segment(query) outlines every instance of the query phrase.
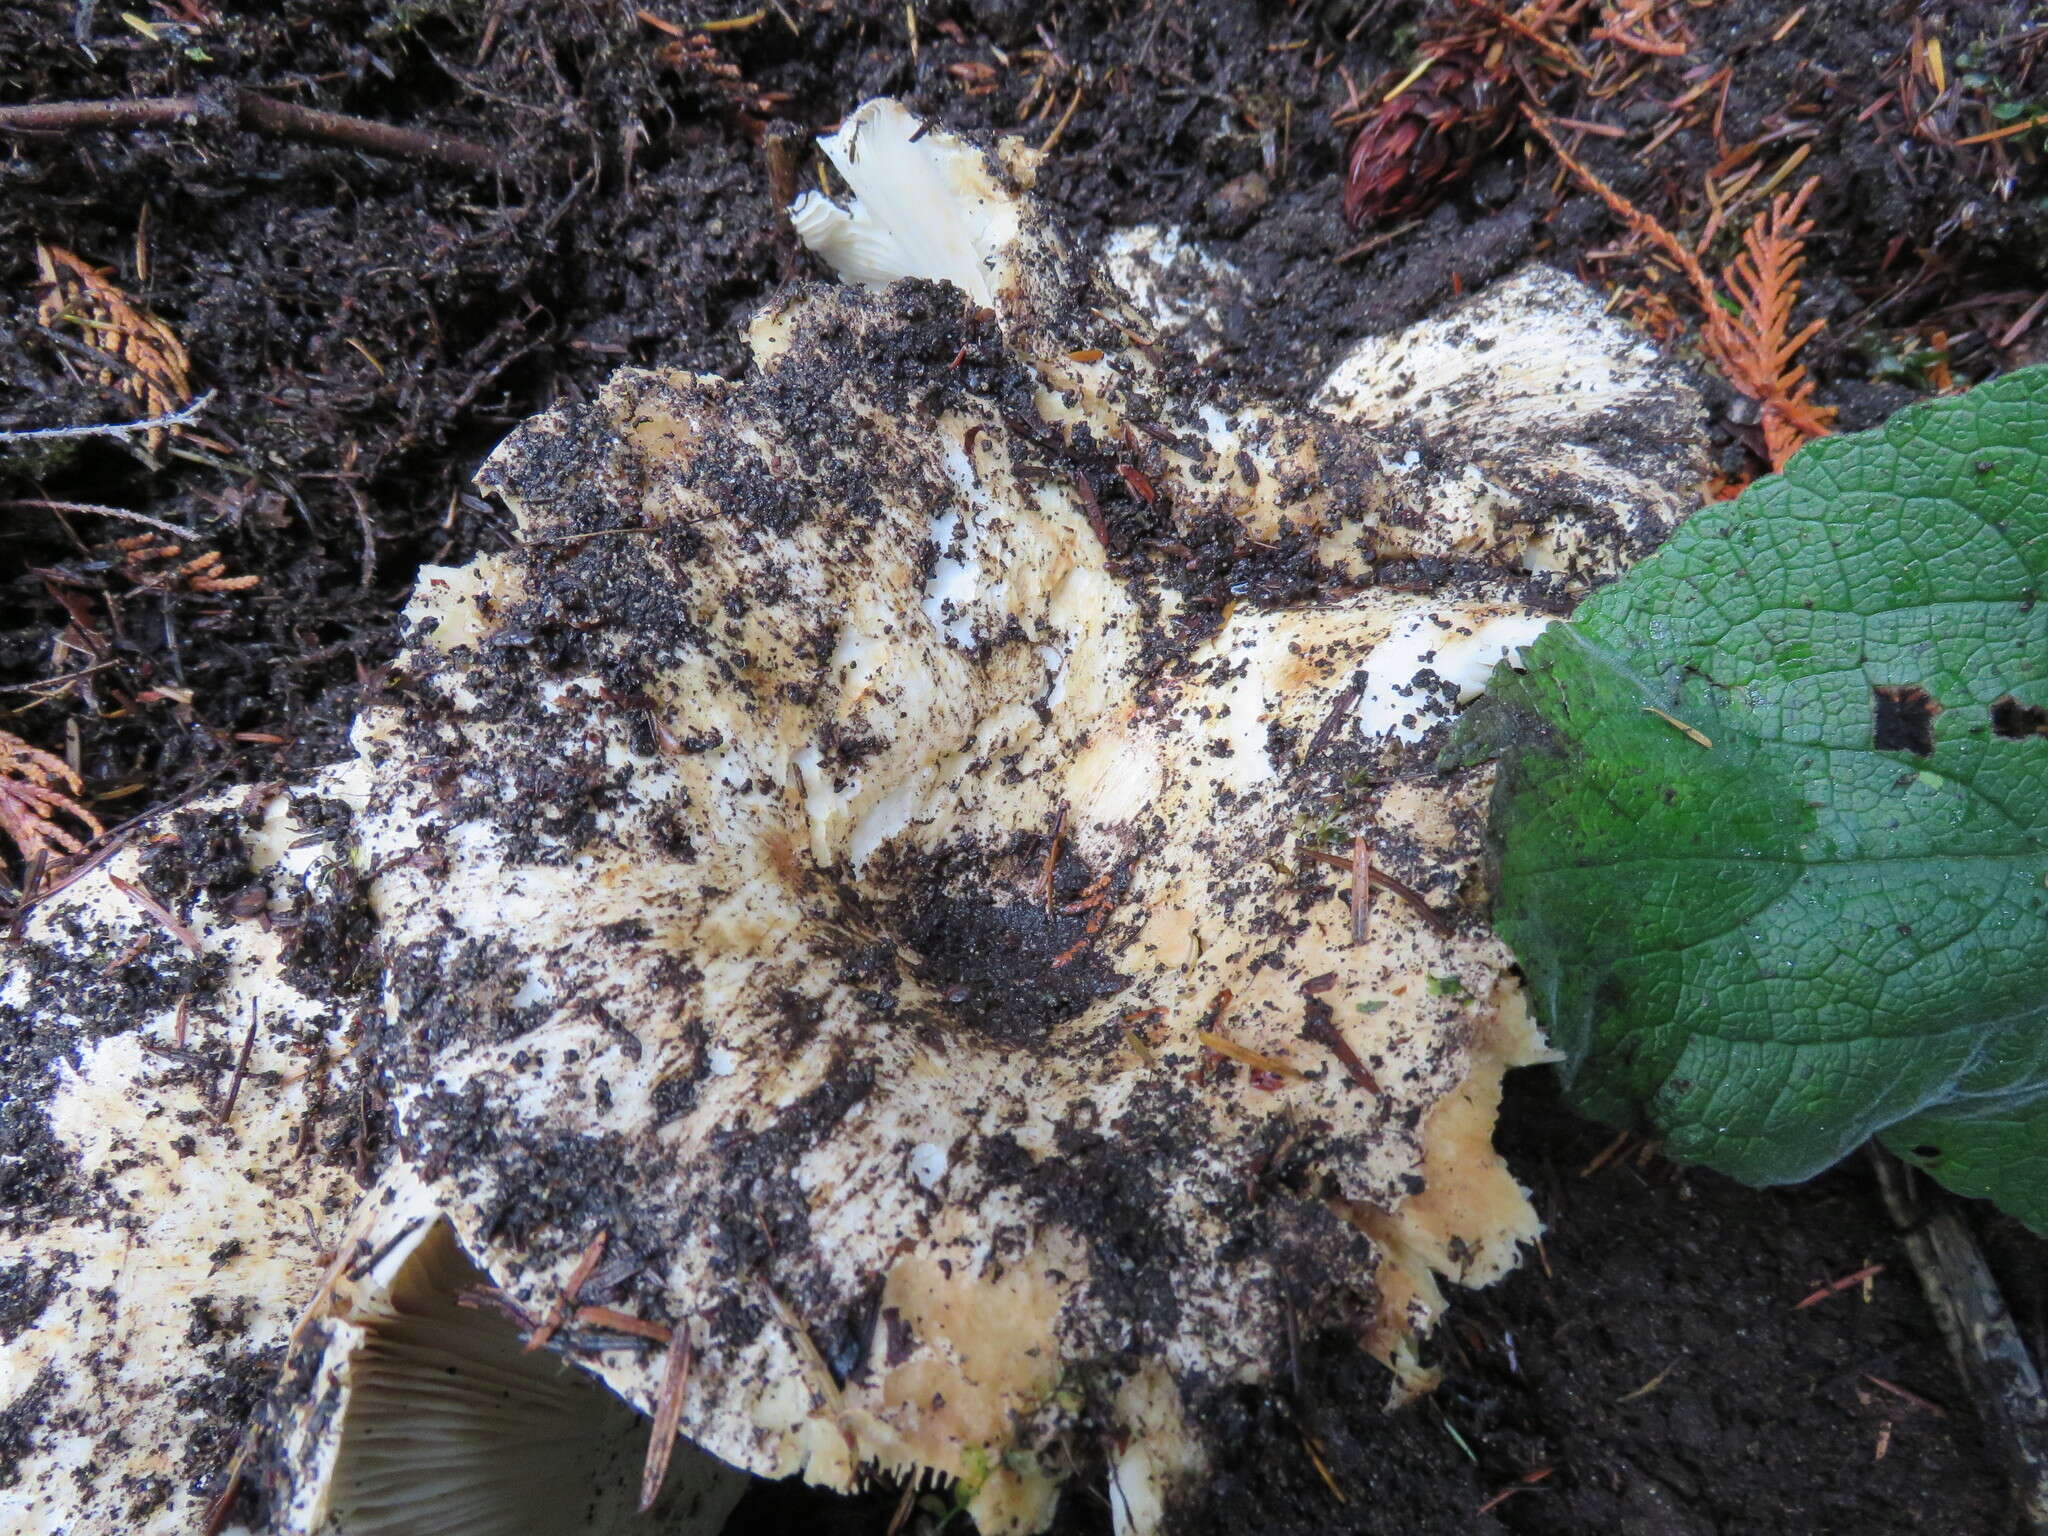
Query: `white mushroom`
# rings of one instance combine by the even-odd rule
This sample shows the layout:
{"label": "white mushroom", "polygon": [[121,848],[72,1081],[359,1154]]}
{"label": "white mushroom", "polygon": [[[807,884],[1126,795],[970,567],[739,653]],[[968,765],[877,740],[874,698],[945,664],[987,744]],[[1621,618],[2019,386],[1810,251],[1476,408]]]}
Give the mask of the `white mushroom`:
{"label": "white mushroom", "polygon": [[358,1011],[374,998],[367,916],[354,874],[335,841],[347,829],[346,782],[332,775],[311,794],[241,791],[161,820],[28,916],[0,974],[0,1053],[6,1069],[0,1320],[0,1530],[83,1533],[197,1529],[274,1377],[286,1338],[359,1194],[354,1176],[364,1122]]}
{"label": "white mushroom", "polygon": [[[502,1465],[517,1423],[590,1421],[549,1465],[574,1517],[606,1522],[635,1501],[639,1421],[460,1294],[530,1323],[597,1304],[670,1348],[631,1350],[632,1332],[573,1341],[574,1364],[736,1469],[848,1487],[871,1471],[952,1478],[984,1532],[1041,1528],[1071,1466],[1106,1460],[1119,1530],[1163,1531],[1199,1492],[1221,1397],[1272,1378],[1301,1327],[1347,1327],[1390,1366],[1395,1397],[1428,1384],[1415,1347],[1444,1305],[1438,1282],[1488,1283],[1538,1226],[1489,1139],[1504,1069],[1546,1056],[1477,894],[1487,770],[1434,771],[1441,725],[1497,659],[1669,530],[1698,471],[1691,395],[1566,279],[1529,273],[1417,338],[1368,347],[1306,412],[1240,401],[1196,385],[1158,347],[1153,319],[1105,280],[1029,195],[1031,151],[976,147],[875,102],[825,144],[854,201],[801,200],[798,230],[857,287],[799,286],[754,321],[755,372],[742,381],[636,371],[516,432],[481,476],[515,511],[516,548],[421,577],[389,700],[359,722],[354,847],[384,951],[373,1080],[393,1114],[389,1167],[325,1271],[301,1260],[303,1319],[251,1473],[277,1530],[401,1530],[370,1488],[396,1413],[431,1450],[443,1530],[499,1531],[533,1468]],[[733,1486],[686,1446],[664,1497],[682,1529],[712,1529]],[[508,1419],[423,1387],[449,1350],[528,1417]],[[1515,365],[1473,370],[1457,329]]]}
{"label": "white mushroom", "polygon": [[[389,1058],[402,1141],[477,1260],[524,1306],[542,1307],[596,1231],[647,1255],[644,1305],[702,1331],[683,1432],[737,1466],[849,1486],[868,1467],[959,1478],[984,1530],[1031,1530],[1049,1517],[1065,1444],[1121,1444],[1126,1524],[1149,1529],[1199,1482],[1208,1395],[1271,1374],[1293,1326],[1347,1319],[1414,1386],[1413,1342],[1441,1309],[1438,1276],[1482,1284],[1505,1271],[1536,1222],[1488,1141],[1501,1070],[1545,1054],[1474,898],[1486,773],[1435,774],[1429,728],[1571,588],[1515,567],[1532,535],[1570,528],[1585,552],[1574,578],[1615,569],[1669,525],[1694,467],[1686,393],[1581,300],[1567,305],[1563,335],[1632,387],[1638,436],[1674,442],[1655,475],[1584,452],[1584,482],[1638,491],[1595,501],[1559,470],[1544,506],[1513,500],[1486,470],[1389,465],[1383,442],[1336,419],[1196,396],[1020,187],[1028,155],[984,152],[875,102],[826,146],[859,203],[798,205],[805,236],[868,291],[799,289],[755,322],[756,374],[742,382],[628,371],[591,404],[529,423],[482,477],[516,512],[521,548],[423,582],[401,698],[362,730],[378,791],[361,826],[392,951],[393,1029],[420,1044]],[[1360,584],[1394,561],[1438,561],[1435,592]],[[597,1367],[634,1402],[655,1397],[654,1363],[623,1358]],[[1578,419],[1533,418],[1531,451],[1554,456]],[[1354,929],[1352,882],[1377,893]]]}

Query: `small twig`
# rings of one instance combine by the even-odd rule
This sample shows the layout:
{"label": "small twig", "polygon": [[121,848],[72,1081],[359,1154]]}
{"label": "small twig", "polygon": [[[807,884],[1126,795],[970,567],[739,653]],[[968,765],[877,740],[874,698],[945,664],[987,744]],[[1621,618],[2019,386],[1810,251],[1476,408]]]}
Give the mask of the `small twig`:
{"label": "small twig", "polygon": [[26,441],[73,438],[99,435],[119,437],[190,424],[213,400],[215,392],[209,390],[180,409],[139,421],[0,431],[0,444]]}
{"label": "small twig", "polygon": [[1515,1494],[1530,1491],[1553,1474],[1554,1469],[1550,1467],[1541,1467],[1527,1474],[1517,1482],[1500,1491],[1475,1510],[1476,1516],[1489,1513]]}
{"label": "small twig", "polygon": [[649,1512],[659,1498],[676,1441],[684,1394],[692,1364],[691,1333],[686,1319],[679,1323],[670,1342],[665,1373],[655,1408],[643,1474],[639,1505],[641,1514]]}
{"label": "small twig", "polygon": [[1932,1414],[1935,1418],[1947,1418],[1947,1410],[1923,1396],[1887,1379],[1871,1373],[1865,1373],[1864,1379],[1873,1385],[1912,1405]]}
{"label": "small twig", "polygon": [[220,1489],[208,1503],[203,1511],[200,1529],[201,1536],[219,1536],[233,1510],[244,1479],[245,1466],[256,1445],[259,1432],[259,1423],[253,1420],[245,1428],[235,1453],[228,1466],[225,1479]]}
{"label": "small twig", "polygon": [[1363,836],[1354,836],[1351,849],[1349,902],[1350,906],[1350,945],[1354,948],[1363,946],[1369,934],[1369,926],[1372,861],[1370,848]]}
{"label": "small twig", "polygon": [[899,1499],[883,1536],[898,1536],[905,1527],[914,1508],[919,1489],[920,1479],[913,1474],[905,1477]]}
{"label": "small twig", "polygon": [[249,1059],[257,1031],[259,1018],[256,1000],[252,997],[250,1005],[250,1021],[236,1061],[226,1096],[216,1118],[217,1123],[226,1124],[231,1116],[244,1080]]}
{"label": "small twig", "polygon": [[[1455,931],[1452,920],[1434,908],[1420,892],[1374,863],[1367,872],[1371,883],[1391,892],[1410,905],[1439,936],[1448,936]],[[1351,856],[1313,847],[1306,843],[1299,843],[1296,848],[1301,857],[1329,865],[1348,872],[1352,867]]]}
{"label": "small twig", "polygon": [[196,957],[204,957],[203,945],[194,931],[179,919],[159,900],[142,886],[109,874],[109,883],[155,919]]}
{"label": "small twig", "polygon": [[1207,1029],[1198,1029],[1196,1035],[1199,1043],[1216,1054],[1237,1062],[1255,1071],[1269,1073],[1285,1078],[1300,1079],[1306,1076],[1301,1070],[1285,1059],[1249,1048]]}
{"label": "small twig", "polygon": [[1820,1303],[1882,1273],[1886,1267],[1883,1263],[1871,1264],[1820,1287],[1795,1305],[1793,1310],[1804,1310]]}
{"label": "small twig", "polygon": [[1641,1386],[1621,1396],[1615,1400],[1619,1404],[1625,1404],[1647,1396],[1666,1381],[1681,1361],[1675,1358]]}
{"label": "small twig", "polygon": [[499,149],[432,130],[408,128],[290,104],[245,88],[235,88],[223,98],[192,96],[42,103],[0,107],[0,132],[57,132],[230,123],[249,130],[309,142],[343,146],[388,158],[425,160],[477,171],[495,171],[507,162]]}
{"label": "small twig", "polygon": [[0,507],[100,516],[138,523],[182,539],[195,538],[193,531],[147,515],[102,504],[30,498],[0,500]]}
{"label": "small twig", "polygon": [[601,1260],[608,1241],[608,1231],[601,1230],[587,1244],[539,1328],[530,1337],[524,1347],[524,1352],[531,1353],[544,1347],[560,1326],[566,1313]]}
{"label": "small twig", "polygon": [[1333,258],[1333,263],[1341,265],[1390,244],[1419,226],[1423,221],[1417,217],[1391,229],[1382,231],[1343,251]]}
{"label": "small twig", "polygon": [[1042,896],[1047,915],[1051,913],[1057,865],[1067,821],[1066,805],[1062,804],[1059,809],[1045,859],[1041,877]]}
{"label": "small twig", "polygon": [[1355,1085],[1376,1096],[1382,1092],[1380,1086],[1355,1050],[1344,1037],[1335,1021],[1333,1010],[1318,997],[1309,994],[1305,999],[1305,1018],[1300,1033],[1302,1038],[1324,1046],[1331,1051]]}
{"label": "small twig", "polygon": [[1589,1177],[1598,1171],[1627,1147],[1635,1134],[1630,1131],[1624,1130],[1619,1132],[1609,1144],[1580,1170],[1578,1177],[1583,1178]]}
{"label": "small twig", "polygon": [[1040,154],[1050,154],[1059,142],[1080,104],[1085,90],[1085,82],[1076,85],[1073,96],[1062,115],[1049,135],[1039,148]]}
{"label": "small twig", "polygon": [[675,1331],[666,1325],[644,1319],[608,1306],[581,1306],[574,1315],[573,1322],[579,1327],[643,1338],[662,1344],[670,1343]]}
{"label": "small twig", "polygon": [[1319,754],[1334,736],[1342,721],[1354,708],[1363,690],[1364,678],[1361,672],[1334,701],[1293,771],[1296,778],[1306,772]]}
{"label": "small twig", "polygon": [[1714,746],[1712,740],[1701,731],[1667,712],[1653,706],[1643,706],[1643,712],[1653,714],[1671,726],[1699,746],[1710,749]]}
{"label": "small twig", "polygon": [[[2002,1298],[1983,1255],[1964,1222],[1950,1204],[1924,1211],[1913,1171],[1872,1142],[1869,1149],[1883,1197],[1963,1379],[1971,1390],[1987,1433],[2006,1464],[2020,1508],[2020,1525],[2037,1536],[2048,1533],[2048,1401],[2038,1372]],[[1906,1395],[1890,1383],[1878,1383],[1898,1395]]]}

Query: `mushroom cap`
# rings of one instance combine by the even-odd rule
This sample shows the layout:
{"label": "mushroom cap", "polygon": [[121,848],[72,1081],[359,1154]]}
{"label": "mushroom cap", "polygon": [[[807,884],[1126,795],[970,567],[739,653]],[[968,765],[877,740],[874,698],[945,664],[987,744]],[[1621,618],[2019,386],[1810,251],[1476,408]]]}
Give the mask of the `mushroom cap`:
{"label": "mushroom cap", "polygon": [[[1388,1365],[1395,1398],[1428,1385],[1416,1344],[1443,1307],[1440,1280],[1487,1283],[1538,1225],[1489,1139],[1503,1070],[1547,1055],[1485,914],[1479,873],[1488,769],[1435,770],[1443,723],[1504,656],[1675,524],[1699,472],[1697,409],[1681,381],[1569,279],[1530,271],[1428,328],[1363,347],[1306,410],[1237,399],[1174,362],[1142,263],[1191,261],[1177,238],[1126,242],[1114,287],[1028,193],[1033,155],[926,131],[893,103],[868,103],[825,146],[855,199],[800,202],[797,227],[855,286],[799,285],[755,319],[747,379],[635,371],[515,432],[480,476],[515,512],[514,548],[420,576],[390,692],[357,726],[358,759],[324,781],[354,812],[350,860],[318,850],[273,806],[252,867],[332,880],[350,941],[218,915],[203,874],[171,897],[205,959],[186,977],[104,869],[40,906],[0,995],[14,1057],[57,1085],[46,1120],[11,1106],[28,1197],[4,1276],[45,1289],[35,1333],[0,1339],[13,1418],[34,1424],[0,1510],[82,1531],[161,1527],[209,1493],[182,1404],[205,1356],[180,1339],[223,1229],[250,1255],[237,1318],[254,1378],[284,1362],[246,1482],[274,1530],[399,1530],[413,1514],[384,1496],[392,1449],[419,1442],[448,1530],[515,1530],[529,1472],[507,1448],[543,1421],[568,1522],[624,1517],[645,1425],[564,1359],[736,1468],[848,1486],[871,1470],[951,1478],[986,1532],[1039,1528],[1074,1462],[1106,1453],[1118,1530],[1165,1530],[1196,1499],[1225,1397],[1276,1376],[1301,1328],[1350,1328]],[[213,1052],[254,997],[260,1086],[213,1132],[197,1087],[145,1059],[188,988],[227,1014],[202,1037]],[[670,1529],[712,1530],[738,1484],[683,1446],[662,1497]],[[526,1354],[517,1334],[588,1305],[690,1344],[691,1369],[594,1324]],[[146,977],[111,1003],[100,971],[141,936]],[[448,1364],[520,1413],[426,1386]],[[382,942],[382,997],[363,1008],[360,937]],[[354,1150],[372,1103],[390,1106],[389,1144]],[[360,1176],[381,1176],[342,1231]]]}
{"label": "mushroom cap", "polygon": [[[1696,463],[1688,399],[1621,329],[1572,307],[1570,337],[1640,386],[1628,400],[1677,449],[1624,464],[1583,455],[1611,496],[1528,507],[1479,466],[1444,462],[1325,414],[1238,403],[1183,378],[1021,188],[1019,164],[870,104],[827,146],[862,205],[798,210],[825,250],[853,223],[852,288],[798,287],[754,323],[756,371],[740,382],[638,370],[514,433],[479,477],[515,511],[517,547],[422,579],[394,699],[359,728],[375,787],[359,828],[389,949],[383,1048],[401,1146],[467,1250],[521,1306],[543,1309],[595,1233],[638,1258],[635,1305],[699,1338],[680,1421],[689,1438],[739,1467],[848,1486],[868,1468],[956,1477],[984,1530],[1031,1530],[1049,1518],[1065,1445],[1119,1444],[1124,1525],[1152,1529],[1199,1479],[1209,1403],[1237,1384],[1270,1379],[1299,1326],[1351,1326],[1413,1387],[1413,1342],[1442,1306],[1437,1280],[1490,1281],[1538,1226],[1488,1139],[1502,1070],[1545,1057],[1478,895],[1487,771],[1436,772],[1433,733],[1490,662],[1669,524]],[[920,250],[918,219],[965,231],[983,287],[891,275],[881,250]],[[624,1356],[594,1364],[631,1401],[654,1401],[658,1363]],[[1559,572],[1519,565],[1533,537],[1569,525],[1578,541]],[[897,156],[921,161],[898,179],[940,210],[872,192]],[[1582,422],[1536,414],[1527,437],[1552,455]],[[1366,584],[1398,561],[1431,583]],[[1369,898],[1357,932],[1346,897],[1361,877]]]}

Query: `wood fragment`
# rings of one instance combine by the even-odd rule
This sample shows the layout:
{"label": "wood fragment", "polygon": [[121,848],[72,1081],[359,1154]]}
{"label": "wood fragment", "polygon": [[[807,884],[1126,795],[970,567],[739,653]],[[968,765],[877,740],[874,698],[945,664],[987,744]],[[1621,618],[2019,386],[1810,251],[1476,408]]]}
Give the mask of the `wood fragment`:
{"label": "wood fragment", "polygon": [[638,1508],[643,1516],[652,1510],[660,1495],[677,1438],[683,1400],[693,1360],[690,1328],[686,1319],[677,1326],[670,1341],[663,1380],[654,1410]]}
{"label": "wood fragment", "polygon": [[1355,708],[1364,686],[1364,673],[1359,673],[1332,704],[1294,771],[1296,778],[1305,772],[1333,737],[1342,721]]}
{"label": "wood fragment", "polygon": [[1333,264],[1341,265],[1389,245],[1419,226],[1423,221],[1419,218],[1415,218],[1395,227],[1378,233],[1346,249],[1333,258]]}
{"label": "wood fragment", "polygon": [[217,1536],[225,1528],[243,1483],[245,1466],[257,1442],[258,1426],[253,1421],[244,1431],[237,1449],[228,1467],[225,1480],[220,1490],[205,1507],[200,1526],[200,1536]]}
{"label": "wood fragment", "polygon": [[127,948],[100,970],[99,974],[103,977],[112,976],[140,957],[155,935],[146,928],[138,932]]}
{"label": "wood fragment", "polygon": [[898,1536],[905,1527],[914,1508],[919,1485],[919,1477],[912,1475],[905,1478],[903,1488],[884,1536]]}
{"label": "wood fragment", "polygon": [[1305,1450],[1325,1485],[1338,1504],[1349,1505],[1350,1499],[1338,1484],[1320,1452],[1316,1440],[1305,1429],[1296,1426]]}
{"label": "wood fragment", "polygon": [[39,103],[0,107],[0,132],[65,132],[152,127],[197,127],[220,124],[297,140],[351,148],[382,157],[423,160],[486,173],[502,168],[508,160],[501,149],[432,130],[411,129],[287,103],[246,88],[235,88],[223,98],[192,96]]}
{"label": "wood fragment", "polygon": [[196,419],[213,400],[215,392],[210,389],[181,408],[141,420],[122,423],[105,423],[0,431],[0,443],[82,437],[100,435],[118,437],[150,433],[189,424]]}
{"label": "wood fragment", "polygon": [[1885,1271],[1886,1265],[1876,1262],[1821,1287],[1796,1304],[1792,1310],[1804,1310],[1832,1297],[1866,1282]]}
{"label": "wood fragment", "polygon": [[1366,840],[1361,836],[1353,836],[1350,858],[1350,939],[1350,946],[1357,949],[1365,944],[1369,933],[1371,853]]}
{"label": "wood fragment", "polygon": [[1613,125],[1559,116],[1551,118],[1550,122],[1573,131],[1610,139],[1627,138],[1628,130]]}
{"label": "wood fragment", "polygon": [[2044,291],[1998,339],[1994,344],[2000,350],[2010,348],[2025,334],[2048,307],[2048,289]]}
{"label": "wood fragment", "polygon": [[465,1288],[457,1293],[455,1298],[458,1306],[466,1309],[491,1311],[506,1319],[522,1332],[529,1331],[538,1325],[532,1315],[496,1286],[486,1285]]}
{"label": "wood fragment", "polygon": [[204,949],[196,933],[144,887],[113,875],[108,875],[109,883],[133,901],[158,922],[196,957],[203,957]]}
{"label": "wood fragment", "polygon": [[1055,148],[1079,106],[1085,89],[1085,82],[1076,85],[1074,93],[1061,117],[1046,139],[1039,147],[1039,154],[1048,154]]}
{"label": "wood fragment", "polygon": [[1115,467],[1131,493],[1148,506],[1156,505],[1158,498],[1157,491],[1149,477],[1136,467],[1128,464],[1119,464]]}
{"label": "wood fragment", "polygon": [[1663,1383],[1676,1368],[1680,1361],[1675,1359],[1641,1386],[1616,1399],[1617,1404],[1632,1402],[1648,1395]]}
{"label": "wood fragment", "polygon": [[1067,823],[1067,808],[1063,803],[1059,809],[1045,859],[1041,877],[1043,904],[1047,915],[1051,913],[1056,868]]}
{"label": "wood fragment", "polygon": [[568,1310],[602,1258],[608,1239],[608,1231],[601,1230],[588,1242],[540,1326],[526,1342],[523,1352],[531,1353],[544,1347],[558,1329]]}
{"label": "wood fragment", "polygon": [[1330,1050],[1355,1085],[1376,1096],[1382,1091],[1377,1081],[1345,1037],[1335,1020],[1333,1009],[1318,997],[1305,994],[1305,1018],[1300,1032],[1303,1037]]}
{"label": "wood fragment", "polygon": [[1289,1079],[1302,1079],[1306,1075],[1286,1059],[1261,1052],[1228,1039],[1208,1029],[1197,1029],[1196,1038],[1206,1049],[1257,1071],[1269,1072]]}
{"label": "wood fragment", "polygon": [[1653,706],[1644,706],[1644,712],[1652,714],[1661,719],[1701,747],[1710,749],[1714,746],[1712,740],[1702,732],[1671,714]]}
{"label": "wood fragment", "polygon": [[1515,1494],[1530,1491],[1553,1474],[1555,1468],[1544,1467],[1535,1469],[1493,1496],[1475,1510],[1475,1516],[1489,1513]]}
{"label": "wood fragment", "polygon": [[1093,487],[1085,472],[1078,472],[1075,477],[1075,488],[1090,526],[1107,554],[1114,555],[1115,551],[1110,531]]}
{"label": "wood fragment", "polygon": [[[1375,864],[1369,870],[1369,878],[1372,884],[1389,891],[1411,906],[1438,935],[1448,937],[1454,932],[1454,924],[1451,919],[1435,909],[1419,891]],[[1314,847],[1306,843],[1297,843],[1297,852],[1303,858],[1333,866],[1348,872],[1353,865],[1349,856]]]}
{"label": "wood fragment", "polygon": [[1947,1410],[1928,1399],[1896,1383],[1871,1373],[1865,1373],[1864,1379],[1883,1390],[1939,1418],[1947,1417]]}
{"label": "wood fragment", "polygon": [[258,1026],[258,1014],[256,1001],[252,996],[250,1004],[250,1021],[237,1057],[227,1092],[216,1118],[217,1123],[225,1125],[232,1115],[243,1082]]}
{"label": "wood fragment", "polygon": [[[1937,1192],[1926,1192],[1914,1171],[1873,1142],[1867,1147],[1887,1207],[1997,1456],[2004,1462],[2018,1505],[2022,1530],[2048,1534],[2048,1402],[2037,1367],[2015,1325],[1982,1252],[1952,1202]],[[1942,1409],[1892,1382],[1870,1375],[1871,1384],[1938,1414]]]}
{"label": "wood fragment", "polygon": [[664,1344],[671,1342],[675,1330],[666,1325],[645,1319],[605,1306],[582,1306],[574,1313],[573,1321],[579,1327],[640,1337]]}
{"label": "wood fragment", "polygon": [[2016,135],[2048,123],[2048,113],[2044,113],[1999,129],[1962,138],[1954,141],[1957,146],[1966,146],[1992,142]]}
{"label": "wood fragment", "polygon": [[1578,1173],[1580,1178],[1590,1177],[1623,1151],[1633,1138],[1634,1132],[1623,1130]]}

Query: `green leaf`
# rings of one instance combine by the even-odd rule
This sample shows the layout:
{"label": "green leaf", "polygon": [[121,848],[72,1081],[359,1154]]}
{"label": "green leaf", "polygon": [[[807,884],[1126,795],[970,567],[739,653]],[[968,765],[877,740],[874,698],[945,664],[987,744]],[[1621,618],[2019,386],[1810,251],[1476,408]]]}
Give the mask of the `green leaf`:
{"label": "green leaf", "polygon": [[1659,553],[1546,633],[1463,721],[1447,760],[1502,759],[1491,822],[1498,868],[1496,926],[1517,953],[1552,1041],[1565,1051],[1569,1098],[1589,1114],[1659,1134],[1670,1153],[1760,1184],[1809,1177],[1875,1133],[1954,1188],[1987,1197],[2048,1232],[2048,602],[2048,373],[2037,367],[1902,413],[1878,432],[1818,441],[1734,502],[1699,511]]}

